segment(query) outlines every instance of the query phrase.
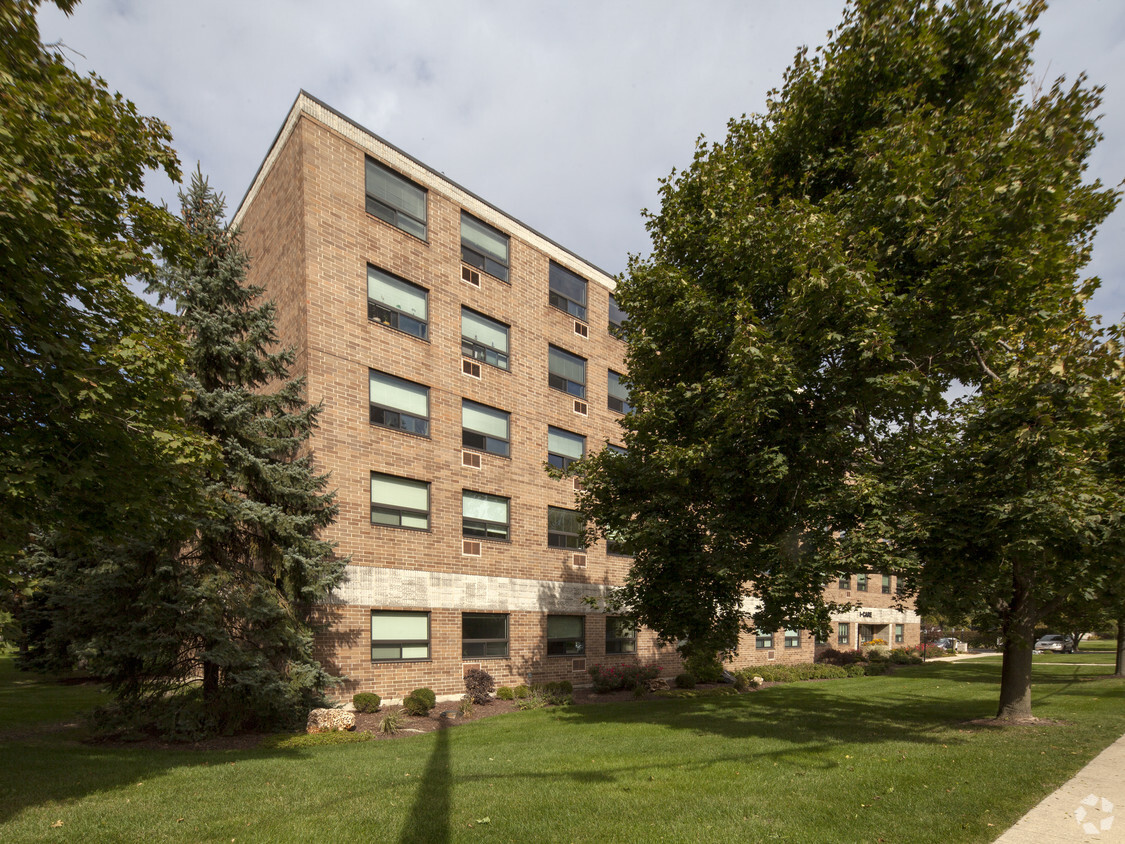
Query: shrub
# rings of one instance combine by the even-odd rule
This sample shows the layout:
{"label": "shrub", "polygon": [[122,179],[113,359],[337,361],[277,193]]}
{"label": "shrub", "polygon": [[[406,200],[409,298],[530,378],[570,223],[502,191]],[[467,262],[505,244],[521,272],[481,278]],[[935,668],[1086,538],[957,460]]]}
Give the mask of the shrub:
{"label": "shrub", "polygon": [[734,686],[737,692],[747,692],[752,686],[752,684],[749,676],[740,671],[734,674]]}
{"label": "shrub", "polygon": [[391,710],[384,715],[379,724],[378,729],[380,733],[389,734],[397,733],[403,726],[405,722],[405,718],[402,710]]}
{"label": "shrub", "polygon": [[922,662],[920,657],[906,648],[897,648],[892,650],[889,656],[890,662],[897,664],[918,664]]}
{"label": "shrub", "polygon": [[496,689],[496,697],[501,700],[512,701],[515,696],[514,691],[511,687],[505,686],[501,686]]}
{"label": "shrub", "polygon": [[825,664],[799,664],[797,665],[776,665],[752,666],[742,669],[735,673],[736,689],[741,685],[748,688],[752,683],[751,678],[758,675],[766,682],[783,683],[819,679],[841,679],[850,675],[844,667]]}
{"label": "shrub", "polygon": [[716,683],[721,681],[723,676],[723,667],[716,654],[703,652],[701,653],[693,653],[684,660],[685,671],[693,675],[698,683]]}
{"label": "shrub", "polygon": [[869,676],[886,675],[889,671],[889,663],[885,662],[870,662],[865,669],[865,674]]}
{"label": "shrub", "polygon": [[830,648],[823,651],[818,658],[818,662],[841,666],[845,666],[853,664],[857,662],[862,662],[867,660],[867,655],[862,651],[857,649],[841,650]]}
{"label": "shrub", "polygon": [[888,650],[884,648],[870,648],[867,654],[869,663],[887,663],[890,658],[890,654]]}
{"label": "shrub", "polygon": [[473,711],[474,701],[470,695],[466,695],[459,703],[458,710],[463,717],[467,717],[471,715]]}
{"label": "shrub", "polygon": [[844,669],[848,677],[854,677],[865,676],[867,672],[866,669],[868,667],[861,663],[856,663],[846,666]]}
{"label": "shrub", "polygon": [[514,698],[518,700],[528,698],[530,690],[528,686],[524,684],[519,684],[513,690]]}
{"label": "shrub", "polygon": [[427,697],[417,695],[417,692],[413,692],[404,699],[402,706],[407,713],[414,716],[427,716],[435,704],[431,702]]}
{"label": "shrub", "polygon": [[681,689],[693,689],[696,685],[696,678],[690,672],[684,672],[678,675],[677,675],[674,682],[677,687]]}
{"label": "shrub", "polygon": [[428,708],[433,709],[436,705],[436,695],[431,689],[423,687],[424,688],[418,688],[412,691],[411,694],[420,698],[428,703]]}
{"label": "shrub", "polygon": [[366,713],[373,713],[378,711],[381,703],[381,699],[379,695],[372,693],[359,693],[353,696],[352,702],[357,712]]}
{"label": "shrub", "polygon": [[522,697],[518,697],[516,701],[516,707],[522,711],[544,708],[548,705],[548,701],[545,695],[536,689],[532,690],[524,686],[527,691]]}
{"label": "shrub", "polygon": [[481,669],[472,669],[465,673],[464,682],[466,690],[471,701],[480,704],[487,704],[491,694],[495,689],[495,683],[493,677],[487,672]]}
{"label": "shrub", "polygon": [[605,693],[625,689],[634,689],[644,686],[648,681],[658,677],[661,669],[654,665],[623,664],[615,666],[592,666],[587,670],[591,677],[594,691],[598,693]]}
{"label": "shrub", "polygon": [[567,705],[573,702],[573,684],[567,680],[551,681],[544,684],[532,685],[529,697],[536,696],[542,699],[545,705]]}

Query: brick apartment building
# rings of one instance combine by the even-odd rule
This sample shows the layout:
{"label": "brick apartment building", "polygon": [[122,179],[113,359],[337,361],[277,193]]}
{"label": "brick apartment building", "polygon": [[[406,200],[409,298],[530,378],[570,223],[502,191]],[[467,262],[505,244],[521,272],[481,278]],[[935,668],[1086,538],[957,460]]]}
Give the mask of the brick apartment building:
{"label": "brick apartment building", "polygon": [[[660,646],[651,632],[597,612],[587,601],[622,583],[631,559],[604,546],[580,548],[572,481],[548,478],[543,464],[563,465],[589,451],[621,444],[619,422],[629,398],[617,379],[624,370],[624,345],[613,329],[624,318],[613,300],[614,280],[606,274],[303,92],[295,102],[234,217],[252,261],[251,276],[277,303],[280,341],[298,351],[293,374],[306,378],[308,399],[324,406],[311,446],[319,470],[331,473],[341,512],[328,536],[350,560],[346,581],[322,609],[329,628],[317,641],[318,655],[332,672],[348,678],[340,694],[371,690],[392,699],[422,685],[442,695],[460,695],[464,670],[484,666],[501,685],[564,679],[583,685],[591,664],[659,661],[672,674],[680,664],[674,648]],[[873,607],[839,619],[840,642],[853,648],[866,637],[918,642],[918,617],[891,609],[893,595],[877,574],[867,584]],[[736,664],[813,661],[816,645],[806,631],[779,631],[771,636],[745,636]]]}

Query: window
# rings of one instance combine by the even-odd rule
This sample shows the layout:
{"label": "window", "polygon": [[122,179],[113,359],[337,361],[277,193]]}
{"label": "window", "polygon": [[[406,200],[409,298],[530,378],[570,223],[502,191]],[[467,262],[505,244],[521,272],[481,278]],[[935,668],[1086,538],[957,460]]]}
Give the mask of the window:
{"label": "window", "polygon": [[631,405],[629,402],[629,390],[621,382],[622,376],[616,372],[609,369],[608,376],[608,408],[620,413],[628,413],[631,409]]}
{"label": "window", "polygon": [[425,530],[429,530],[429,483],[378,473],[371,473],[371,524]]}
{"label": "window", "polygon": [[509,425],[510,413],[462,399],[462,442],[464,447],[508,457],[510,442]]}
{"label": "window", "polygon": [[549,266],[549,301],[551,305],[582,321],[586,321],[587,287],[587,281],[552,261]]}
{"label": "window", "polygon": [[857,574],[856,579],[856,590],[866,592],[868,589],[868,575],[864,573],[865,574]]}
{"label": "window", "polygon": [[508,614],[473,613],[462,613],[462,658],[508,657],[509,652],[509,627]]}
{"label": "window", "polygon": [[580,549],[584,547],[583,543],[584,525],[577,511],[554,507],[548,507],[548,534],[547,543],[549,547],[572,549]]}
{"label": "window", "polygon": [[423,339],[427,339],[428,327],[428,293],[424,288],[393,276],[372,266],[368,266],[368,319]]}
{"label": "window", "polygon": [[756,649],[773,649],[773,637],[772,633],[764,633],[760,631],[756,634]]}
{"label": "window", "polygon": [[425,241],[427,234],[426,190],[371,159],[366,159],[366,208],[367,212]]}
{"label": "window", "polygon": [[894,643],[899,644],[904,643],[904,624],[894,624]]}
{"label": "window", "polygon": [[619,455],[623,455],[627,454],[627,450],[623,447],[614,445],[607,442],[605,448],[614,454]]}
{"label": "window", "polygon": [[580,655],[584,653],[584,616],[561,616],[548,615],[547,620],[547,655]]}
{"label": "window", "polygon": [[840,577],[838,581],[838,588],[842,590],[851,590],[851,580],[850,575],[846,575]]}
{"label": "window", "polygon": [[631,619],[617,617],[606,617],[606,635],[605,654],[636,654],[637,626]]}
{"label": "window", "polygon": [[801,640],[800,631],[796,630],[786,629],[784,636],[785,636],[784,643],[786,648],[797,648],[801,647]]}
{"label": "window", "polygon": [[584,400],[586,394],[586,361],[582,358],[552,345],[549,349],[549,386],[554,389],[560,390]]}
{"label": "window", "polygon": [[509,499],[497,496],[465,490],[463,494],[463,535],[467,537],[497,540],[509,540]]}
{"label": "window", "polygon": [[371,661],[430,660],[430,614],[426,612],[403,612],[371,611]]}
{"label": "window", "polygon": [[461,216],[461,245],[462,261],[505,282],[509,282],[509,237],[462,211]]}
{"label": "window", "polygon": [[574,461],[583,458],[585,451],[586,437],[548,425],[548,462],[557,468],[565,469]]}
{"label": "window", "polygon": [[839,622],[838,625],[838,632],[837,641],[839,645],[849,645],[850,639],[849,630],[850,632],[850,623]]}
{"label": "window", "polygon": [[881,582],[881,590],[882,594],[891,594],[892,590],[891,585],[891,575],[882,575]]}
{"label": "window", "polygon": [[621,338],[623,334],[622,327],[627,318],[625,314],[618,306],[614,294],[609,294],[609,307],[608,330],[611,336]]}
{"label": "window", "polygon": [[462,348],[463,356],[479,361],[504,370],[509,370],[509,327],[504,324],[462,306],[461,316]]}
{"label": "window", "polygon": [[385,373],[369,370],[370,405],[370,420],[373,424],[423,436],[429,436],[429,388]]}

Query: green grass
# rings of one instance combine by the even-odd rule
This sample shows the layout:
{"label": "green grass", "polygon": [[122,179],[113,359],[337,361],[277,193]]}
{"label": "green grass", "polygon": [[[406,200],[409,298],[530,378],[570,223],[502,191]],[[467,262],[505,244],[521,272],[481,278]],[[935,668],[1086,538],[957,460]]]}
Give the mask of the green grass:
{"label": "green grass", "polygon": [[73,718],[106,700],[104,693],[92,683],[61,684],[55,678],[33,672],[21,672],[16,669],[12,655],[0,652],[0,732],[11,729],[35,724],[57,722]]}
{"label": "green grass", "polygon": [[994,714],[999,665],[975,660],[904,668],[892,676],[781,685],[747,695],[593,705],[504,715],[425,736],[331,746],[204,752],[90,745],[54,731],[0,744],[0,841],[26,841],[573,841],[850,841],[971,842],[991,840],[1125,731],[1125,686],[1099,667],[1036,666],[1035,714],[1064,723],[1001,729],[967,723]]}

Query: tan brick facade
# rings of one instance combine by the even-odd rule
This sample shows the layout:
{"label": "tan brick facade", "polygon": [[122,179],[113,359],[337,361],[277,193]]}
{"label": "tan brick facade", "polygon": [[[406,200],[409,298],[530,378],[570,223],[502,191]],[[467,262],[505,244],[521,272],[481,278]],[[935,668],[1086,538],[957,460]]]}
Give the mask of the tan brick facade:
{"label": "tan brick facade", "polygon": [[[672,674],[680,666],[673,648],[658,648],[653,635],[641,630],[635,657],[605,655],[605,618],[582,602],[623,581],[630,558],[607,554],[603,543],[585,550],[585,565],[575,565],[574,553],[547,544],[547,507],[573,508],[573,482],[550,479],[545,472],[548,425],[586,437],[587,451],[620,441],[618,414],[608,408],[608,371],[624,372],[624,345],[607,331],[612,278],[302,93],[234,218],[252,261],[251,277],[278,303],[280,340],[298,351],[296,373],[307,378],[307,398],[324,406],[311,446],[318,469],[330,473],[341,513],[327,535],[350,560],[348,581],[321,611],[328,630],[317,639],[319,657],[346,680],[341,695],[370,690],[392,699],[425,684],[441,695],[461,694],[464,667],[482,665],[502,684],[559,679],[585,684],[591,664],[657,660]],[[410,234],[366,211],[365,162],[369,157],[426,190],[426,238]],[[421,436],[370,422],[369,374],[372,370],[429,387],[429,435]],[[428,318],[425,339],[368,319],[368,265],[427,290]],[[429,528],[422,530],[371,524],[372,472],[429,483]],[[372,661],[371,618],[372,611],[429,612],[430,654],[424,661]],[[462,210],[509,236],[509,283],[479,271],[479,287],[462,280]],[[480,467],[464,465],[461,426],[462,398],[510,413],[510,457],[478,452]],[[479,363],[479,377],[464,373],[461,334],[462,306],[509,326],[510,369]],[[462,491],[509,498],[509,540],[481,540],[479,556],[462,553]],[[467,611],[508,615],[509,658],[462,659],[461,614]],[[548,386],[549,345],[586,359],[586,414],[576,412],[574,396]],[[549,303],[549,263],[554,262],[587,280],[587,317],[580,321]],[[581,656],[547,656],[546,625],[549,614],[585,616],[585,648]],[[772,649],[758,651],[751,636],[735,664],[812,660],[815,648],[805,633],[800,647],[786,648],[780,631]]]}

